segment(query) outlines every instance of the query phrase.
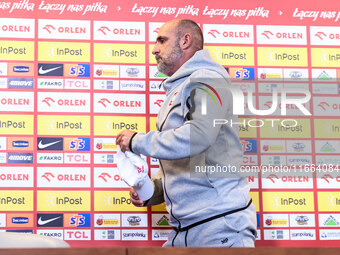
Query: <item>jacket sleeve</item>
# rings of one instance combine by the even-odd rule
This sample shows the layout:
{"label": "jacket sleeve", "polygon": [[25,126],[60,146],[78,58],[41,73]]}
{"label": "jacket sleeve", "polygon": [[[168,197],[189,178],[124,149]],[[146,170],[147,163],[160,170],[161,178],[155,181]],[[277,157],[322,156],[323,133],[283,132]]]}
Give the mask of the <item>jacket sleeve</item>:
{"label": "jacket sleeve", "polygon": [[170,129],[163,131],[151,131],[147,134],[143,133],[139,133],[135,135],[132,141],[132,148],[133,152],[160,159],[173,160],[194,156],[204,151],[215,142],[217,136],[222,125],[214,125],[214,120],[219,119],[227,120],[232,118],[232,99],[230,90],[226,87],[214,87],[220,97],[221,101],[209,95],[205,86],[202,84],[195,87],[190,94],[191,103],[190,114],[190,120],[185,121],[183,125],[177,128]]}
{"label": "jacket sleeve", "polygon": [[154,192],[151,198],[144,203],[144,206],[151,206],[160,204],[164,202],[164,196],[162,182],[162,177],[161,170],[159,170],[155,178],[152,178],[152,180],[154,187]]}

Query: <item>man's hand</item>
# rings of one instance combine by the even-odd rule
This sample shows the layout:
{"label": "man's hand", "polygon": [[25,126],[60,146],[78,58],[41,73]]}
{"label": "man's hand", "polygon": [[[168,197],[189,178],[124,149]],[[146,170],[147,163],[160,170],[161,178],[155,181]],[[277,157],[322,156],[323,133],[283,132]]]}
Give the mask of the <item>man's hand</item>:
{"label": "man's hand", "polygon": [[130,190],[130,196],[132,204],[138,207],[142,207],[143,206],[145,201],[141,200],[140,199],[136,191],[132,188]]}
{"label": "man's hand", "polygon": [[129,145],[131,138],[136,132],[126,129],[119,133],[116,138],[116,144],[119,145],[122,152],[129,151],[130,151]]}

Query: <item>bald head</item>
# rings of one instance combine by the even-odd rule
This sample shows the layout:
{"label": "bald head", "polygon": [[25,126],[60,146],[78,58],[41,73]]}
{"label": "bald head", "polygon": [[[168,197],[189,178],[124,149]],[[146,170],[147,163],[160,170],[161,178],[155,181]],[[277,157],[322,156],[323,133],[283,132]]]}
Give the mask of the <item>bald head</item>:
{"label": "bald head", "polygon": [[169,22],[175,22],[176,30],[176,34],[178,39],[182,38],[186,33],[187,33],[191,34],[193,43],[193,49],[196,51],[203,49],[203,43],[204,43],[202,31],[201,30],[197,23],[191,20],[187,19],[177,19]]}

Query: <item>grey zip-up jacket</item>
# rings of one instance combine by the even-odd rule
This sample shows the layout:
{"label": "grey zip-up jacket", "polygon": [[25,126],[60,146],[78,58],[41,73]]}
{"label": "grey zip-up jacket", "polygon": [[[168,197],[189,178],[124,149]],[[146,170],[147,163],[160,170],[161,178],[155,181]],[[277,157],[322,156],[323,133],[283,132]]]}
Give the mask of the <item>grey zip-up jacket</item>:
{"label": "grey zip-up jacket", "polygon": [[[208,50],[200,50],[169,78],[163,84],[166,94],[166,99],[158,114],[157,123],[157,131],[151,131],[147,134],[141,133],[136,134],[131,142],[132,152],[159,159],[160,167],[157,177],[153,179],[155,191],[153,196],[145,205],[155,205],[165,201],[167,209],[170,215],[170,224],[174,227],[179,228],[184,227],[212,216],[246,206],[250,200],[248,181],[235,174],[222,177],[198,170],[210,166],[233,166],[238,169],[242,160],[242,148],[238,135],[238,126],[222,125],[213,125],[214,120],[218,119],[236,123],[238,118],[232,115],[232,97],[230,92],[227,88],[230,82],[228,73],[223,67],[213,61]],[[254,208],[248,212],[255,216]],[[249,224],[256,229],[255,222]],[[243,213],[248,213],[246,209]]]}

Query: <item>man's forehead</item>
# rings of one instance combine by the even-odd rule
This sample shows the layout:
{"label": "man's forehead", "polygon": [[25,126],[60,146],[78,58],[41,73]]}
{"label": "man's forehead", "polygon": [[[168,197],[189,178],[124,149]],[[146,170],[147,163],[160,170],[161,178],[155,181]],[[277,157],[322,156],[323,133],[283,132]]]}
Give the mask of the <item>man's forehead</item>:
{"label": "man's forehead", "polygon": [[168,36],[174,34],[176,30],[176,23],[172,21],[166,23],[161,26],[158,32],[158,36]]}

